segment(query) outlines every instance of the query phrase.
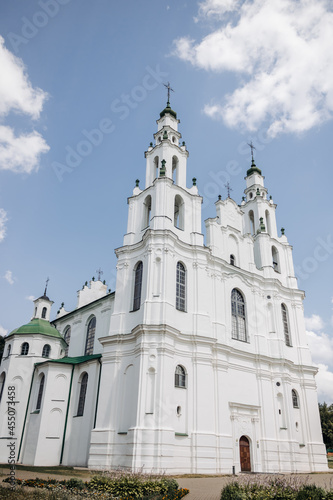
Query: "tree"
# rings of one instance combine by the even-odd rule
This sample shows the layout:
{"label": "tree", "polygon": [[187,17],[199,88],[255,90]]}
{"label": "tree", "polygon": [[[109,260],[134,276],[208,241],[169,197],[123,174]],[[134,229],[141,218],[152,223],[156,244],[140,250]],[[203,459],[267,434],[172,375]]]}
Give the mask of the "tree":
{"label": "tree", "polygon": [[327,448],[333,448],[333,403],[329,407],[325,401],[323,404],[319,403],[319,409],[322,429],[323,437],[324,442]]}

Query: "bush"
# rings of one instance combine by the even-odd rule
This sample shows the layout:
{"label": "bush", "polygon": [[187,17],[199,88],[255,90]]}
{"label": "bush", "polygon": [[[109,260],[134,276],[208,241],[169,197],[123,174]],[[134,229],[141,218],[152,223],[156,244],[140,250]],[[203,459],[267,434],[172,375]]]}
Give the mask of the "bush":
{"label": "bush", "polygon": [[327,499],[327,496],[325,491],[321,488],[313,484],[314,485],[306,485],[301,488],[297,494],[296,499],[297,500],[323,500]]}
{"label": "bush", "polygon": [[241,487],[238,483],[234,482],[233,482],[224,487],[221,493],[221,500],[245,500],[248,498],[244,487]]}
{"label": "bush", "polygon": [[79,479],[73,478],[71,478],[65,482],[65,485],[67,489],[74,489],[83,490],[85,487],[85,485],[83,481]]}

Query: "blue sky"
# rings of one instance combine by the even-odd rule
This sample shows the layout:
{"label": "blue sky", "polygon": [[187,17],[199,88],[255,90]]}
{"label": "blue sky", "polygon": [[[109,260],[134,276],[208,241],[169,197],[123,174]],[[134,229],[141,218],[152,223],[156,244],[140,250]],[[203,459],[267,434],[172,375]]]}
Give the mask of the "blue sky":
{"label": "blue sky", "polygon": [[[76,306],[76,291],[101,268],[110,287],[114,289],[116,260],[113,249],[121,246],[127,223],[127,201],[138,177],[144,183],[145,167],[144,152],[152,139],[159,113],[165,107],[166,95],[162,82],[170,81],[173,88],[172,105],[181,121],[180,130],[190,153],[188,164],[188,185],[196,176],[200,193],[204,196],[203,219],[214,216],[217,194],[226,197],[225,182],[230,181],[233,199],[240,203],[245,186],[244,177],[250,161],[247,144],[251,139],[256,147],[256,163],[262,169],[269,192],[277,205],[278,227],[285,227],[288,240],[294,247],[294,260],[300,287],[306,291],[305,312],[314,361],[320,365],[318,380],[320,398],[333,402],[333,325],[332,321],[333,241],[331,197],[332,165],[333,57],[331,47],[333,31],[333,14],[325,0],[302,2],[287,0],[276,2],[213,0],[194,2],[151,0],[137,1],[87,0],[10,1],[0,3],[0,205],[0,330],[3,334],[28,321],[32,313],[31,298],[42,294],[46,278],[50,277],[48,293],[54,303],[53,316],[63,300],[68,311]],[[238,173],[229,176],[231,164]]]}

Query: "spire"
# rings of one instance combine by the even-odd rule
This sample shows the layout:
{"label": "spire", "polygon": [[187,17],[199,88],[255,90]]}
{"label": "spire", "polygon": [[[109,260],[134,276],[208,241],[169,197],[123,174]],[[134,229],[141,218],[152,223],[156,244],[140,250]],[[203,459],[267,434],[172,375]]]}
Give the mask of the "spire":
{"label": "spire", "polygon": [[174,92],[174,89],[171,88],[170,83],[169,81],[167,84],[162,84],[166,87],[167,91],[167,103],[166,108],[164,108],[160,114],[160,118],[161,118],[167,113],[171,114],[175,118],[177,119],[177,113],[171,109],[170,102],[170,91]]}

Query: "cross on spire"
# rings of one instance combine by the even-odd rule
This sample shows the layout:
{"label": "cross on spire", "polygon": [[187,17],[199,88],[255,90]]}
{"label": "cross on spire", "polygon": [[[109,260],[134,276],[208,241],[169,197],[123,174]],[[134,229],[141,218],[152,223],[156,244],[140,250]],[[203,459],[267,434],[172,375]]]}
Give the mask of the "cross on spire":
{"label": "cross on spire", "polygon": [[234,190],[230,187],[230,185],[228,181],[224,186],[227,188],[228,196],[229,199],[230,197],[230,192]]}
{"label": "cross on spire", "polygon": [[44,293],[44,296],[46,296],[47,290],[49,279],[49,277],[47,277],[46,282]]}
{"label": "cross on spire", "polygon": [[166,87],[167,91],[167,102],[170,103],[170,91],[174,92],[174,89],[171,88],[170,83],[169,81],[167,84],[162,84]]}
{"label": "cross on spire", "polygon": [[253,144],[251,140],[250,144],[249,142],[248,145],[251,149],[252,162],[254,160],[254,156],[253,151],[256,149]]}
{"label": "cross on spire", "polygon": [[99,282],[102,274],[103,276],[103,272],[100,267],[97,271],[96,269],[96,273],[98,273],[98,280]]}

